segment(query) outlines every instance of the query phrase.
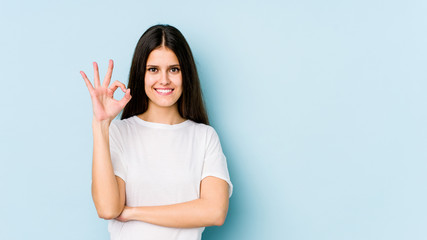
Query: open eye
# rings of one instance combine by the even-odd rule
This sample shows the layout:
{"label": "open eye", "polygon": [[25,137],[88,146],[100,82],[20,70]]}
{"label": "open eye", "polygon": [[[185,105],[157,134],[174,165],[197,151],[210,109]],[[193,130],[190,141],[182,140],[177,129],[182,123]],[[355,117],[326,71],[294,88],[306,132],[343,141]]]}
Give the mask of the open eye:
{"label": "open eye", "polygon": [[177,73],[181,70],[177,67],[174,67],[169,70],[173,73]]}
{"label": "open eye", "polygon": [[157,68],[151,67],[147,69],[147,71],[155,73],[153,72],[157,72]]}

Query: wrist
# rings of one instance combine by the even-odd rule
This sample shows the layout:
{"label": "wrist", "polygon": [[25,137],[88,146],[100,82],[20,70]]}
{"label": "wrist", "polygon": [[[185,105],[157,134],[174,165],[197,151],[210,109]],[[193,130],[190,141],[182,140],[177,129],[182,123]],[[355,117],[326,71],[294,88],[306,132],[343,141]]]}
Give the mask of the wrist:
{"label": "wrist", "polygon": [[109,137],[109,133],[110,121],[104,120],[106,121],[98,121],[94,119],[93,118],[92,125],[94,140],[96,139],[94,138],[98,138],[100,137],[108,141]]}
{"label": "wrist", "polygon": [[137,220],[137,208],[135,207],[126,207],[128,210],[129,216],[129,220]]}
{"label": "wrist", "polygon": [[92,124],[95,128],[95,126],[97,127],[101,127],[106,128],[104,127],[109,127],[112,121],[113,120],[98,120],[94,117],[92,120]]}

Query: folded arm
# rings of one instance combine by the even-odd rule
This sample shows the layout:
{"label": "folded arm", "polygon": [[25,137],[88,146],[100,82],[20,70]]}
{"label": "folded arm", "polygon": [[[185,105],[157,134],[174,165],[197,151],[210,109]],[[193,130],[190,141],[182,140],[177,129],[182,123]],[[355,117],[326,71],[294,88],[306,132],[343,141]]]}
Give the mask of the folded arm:
{"label": "folded arm", "polygon": [[112,219],[120,215],[125,205],[125,184],[122,179],[114,175],[113,167],[111,161],[109,146],[109,124],[104,124],[93,120],[94,147],[93,156],[92,179],[92,196],[99,218]]}
{"label": "folded arm", "polygon": [[216,225],[219,226],[224,223],[228,210],[229,200],[228,183],[221,179],[209,176],[203,179],[201,183],[200,194],[200,198],[195,200],[177,204],[157,206],[125,207],[121,215],[116,219],[120,221],[127,221],[136,220],[158,225],[167,227],[186,228],[203,227]]}

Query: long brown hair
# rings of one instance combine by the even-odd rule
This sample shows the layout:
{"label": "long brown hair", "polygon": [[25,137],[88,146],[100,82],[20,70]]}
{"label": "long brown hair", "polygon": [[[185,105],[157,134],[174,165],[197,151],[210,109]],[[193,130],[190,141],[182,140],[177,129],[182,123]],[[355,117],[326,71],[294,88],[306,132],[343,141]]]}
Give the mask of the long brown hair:
{"label": "long brown hair", "polygon": [[128,86],[131,90],[132,98],[125,107],[121,116],[122,120],[145,112],[148,108],[148,98],[145,91],[145,77],[146,65],[149,54],[155,49],[159,47],[164,46],[173,51],[177,57],[180,65],[182,76],[182,81],[183,91],[181,96],[178,100],[178,110],[181,117],[192,120],[199,123],[209,124],[208,118],[202,95],[199,78],[193,56],[189,45],[180,31],[174,27],[169,25],[156,25],[149,28],[141,37],[138,42],[134,53],[129,76]]}

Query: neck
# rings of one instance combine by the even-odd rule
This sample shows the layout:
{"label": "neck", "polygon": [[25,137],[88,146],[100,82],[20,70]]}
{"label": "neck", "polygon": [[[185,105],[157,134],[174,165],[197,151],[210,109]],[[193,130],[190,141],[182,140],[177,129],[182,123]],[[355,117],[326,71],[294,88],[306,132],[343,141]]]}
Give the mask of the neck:
{"label": "neck", "polygon": [[177,105],[176,105],[169,107],[165,107],[153,106],[153,104],[149,104],[147,111],[137,116],[140,118],[145,121],[150,122],[158,123],[167,124],[171,125],[180,123],[186,120],[187,119],[182,118],[179,113],[178,110]]}

